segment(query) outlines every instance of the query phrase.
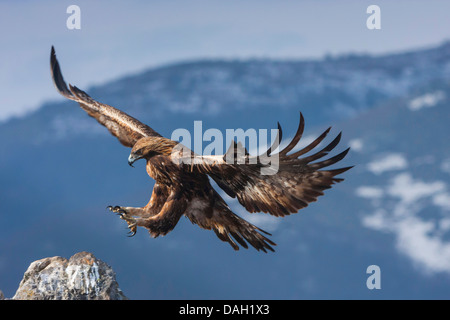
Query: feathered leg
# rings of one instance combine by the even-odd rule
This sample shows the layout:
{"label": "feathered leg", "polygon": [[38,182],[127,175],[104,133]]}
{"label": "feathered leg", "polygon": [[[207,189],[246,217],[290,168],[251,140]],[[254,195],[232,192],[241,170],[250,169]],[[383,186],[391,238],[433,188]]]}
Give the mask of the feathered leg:
{"label": "feathered leg", "polygon": [[126,221],[130,230],[131,236],[135,236],[137,227],[136,218],[141,219],[146,219],[156,215],[161,211],[169,195],[170,190],[166,186],[156,183],[153,189],[152,195],[150,200],[145,207],[136,207],[114,206],[108,206],[107,209],[119,215],[121,219]]}

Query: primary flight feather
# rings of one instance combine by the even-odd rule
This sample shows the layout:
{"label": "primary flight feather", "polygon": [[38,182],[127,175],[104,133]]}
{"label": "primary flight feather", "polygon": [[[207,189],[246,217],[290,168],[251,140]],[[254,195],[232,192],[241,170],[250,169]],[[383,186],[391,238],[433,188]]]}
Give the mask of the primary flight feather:
{"label": "primary flight feather", "polygon": [[[341,133],[324,148],[306,157],[298,158],[313,150],[328,134],[330,127],[315,140],[301,150],[290,153],[297,145],[304,131],[304,119],[301,113],[299,127],[294,137],[286,147],[279,148],[282,132],[279,125],[277,139],[264,155],[252,156],[238,144],[233,144],[225,155],[207,156],[198,155],[175,141],[163,137],[151,128],[138,120],[113,107],[96,101],[83,91],[72,85],[67,86],[63,78],[53,46],[50,60],[52,77],[57,90],[65,97],[79,103],[80,107],[104,126],[125,146],[132,148],[127,162],[131,165],[139,159],[145,159],[147,173],[156,181],[150,200],[145,207],[111,206],[107,207],[126,221],[133,236],[139,226],[146,228],[153,237],[165,235],[175,227],[182,215],[202,228],[214,231],[218,238],[228,243],[236,250],[241,246],[247,249],[249,244],[259,251],[273,251],[276,244],[266,237],[270,234],[234,214],[226,203],[210,184],[208,176],[212,178],[223,191],[233,198],[237,198],[240,204],[250,212],[264,212],[276,216],[284,216],[297,212],[322,195],[324,190],[344,179],[335,177],[352,167],[329,170],[320,170],[343,159],[348,152],[349,148],[327,160],[313,161],[321,159],[336,147],[341,137]],[[263,169],[270,169],[267,159],[277,160],[276,172],[263,174]]]}

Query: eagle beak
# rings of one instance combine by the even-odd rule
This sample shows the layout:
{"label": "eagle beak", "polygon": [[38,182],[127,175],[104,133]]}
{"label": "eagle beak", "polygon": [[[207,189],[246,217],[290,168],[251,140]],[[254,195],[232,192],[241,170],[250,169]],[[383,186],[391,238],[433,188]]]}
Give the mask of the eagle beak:
{"label": "eagle beak", "polygon": [[131,154],[130,154],[128,158],[128,164],[132,167],[134,167],[133,164],[135,161],[140,159],[143,157],[136,157],[135,155]]}

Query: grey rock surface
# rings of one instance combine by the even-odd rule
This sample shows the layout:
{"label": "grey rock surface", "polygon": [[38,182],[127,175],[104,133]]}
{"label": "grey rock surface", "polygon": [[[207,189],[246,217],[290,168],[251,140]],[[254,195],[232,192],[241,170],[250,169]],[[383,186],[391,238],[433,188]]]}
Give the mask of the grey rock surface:
{"label": "grey rock surface", "polygon": [[110,266],[95,257],[92,253],[86,252],[81,252],[72,256],[69,260],[65,258],[56,256],[34,261],[27,269],[17,291],[12,299],[17,300],[125,300],[127,298],[120,289],[115,277],[115,273]]}

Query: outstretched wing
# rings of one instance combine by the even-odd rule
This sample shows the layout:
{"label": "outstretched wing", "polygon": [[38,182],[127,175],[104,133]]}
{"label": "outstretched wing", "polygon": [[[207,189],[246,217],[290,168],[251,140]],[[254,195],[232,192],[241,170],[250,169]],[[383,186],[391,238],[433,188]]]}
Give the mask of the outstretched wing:
{"label": "outstretched wing", "polygon": [[72,85],[67,86],[63,78],[53,45],[52,45],[50,62],[51,64],[51,72],[53,81],[60,94],[69,99],[78,102],[81,108],[87,112],[89,116],[95,118],[98,122],[106,127],[124,146],[131,147],[141,138],[151,136],[162,136],[151,128],[123,112],[113,107],[96,101],[83,91]]}
{"label": "outstretched wing", "polygon": [[[196,157],[191,165],[192,169],[208,174],[229,196],[235,198],[250,212],[263,212],[278,216],[284,216],[297,212],[322,195],[324,190],[330,188],[335,183],[344,179],[335,177],[351,168],[351,167],[329,170],[319,170],[336,163],[344,158],[348,152],[349,148],[333,157],[319,162],[312,162],[324,157],[340,142],[341,133],[328,146],[313,154],[303,158],[298,158],[315,148],[326,136],[331,128],[322,133],[317,139],[302,149],[291,154],[288,154],[300,141],[304,128],[304,118],[300,113],[300,124],[296,134],[289,144],[275,155],[270,154],[278,147],[282,132],[279,125],[279,136],[274,145],[270,147],[267,153],[271,158],[255,157],[250,157],[247,152],[241,153],[234,158],[243,159],[240,164],[233,161],[225,161],[225,156]],[[267,159],[278,160],[277,166],[272,163],[268,163]],[[264,168],[266,174],[262,174]]]}

